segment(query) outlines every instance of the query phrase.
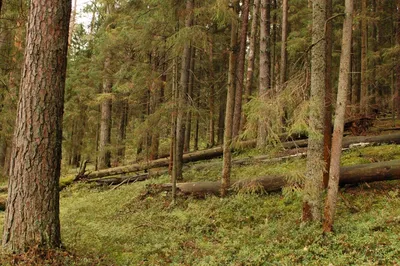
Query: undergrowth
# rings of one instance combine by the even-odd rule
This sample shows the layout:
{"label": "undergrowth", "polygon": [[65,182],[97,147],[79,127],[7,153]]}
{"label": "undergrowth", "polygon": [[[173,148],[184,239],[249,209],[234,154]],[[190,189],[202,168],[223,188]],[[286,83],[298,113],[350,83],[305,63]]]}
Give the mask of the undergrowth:
{"label": "undergrowth", "polygon": [[[76,256],[86,259],[80,264],[75,264],[75,256],[65,255],[72,265],[333,265],[392,265],[400,263],[400,182],[396,181],[366,184],[341,188],[335,224],[335,233],[323,235],[320,224],[301,224],[301,193],[293,192],[266,194],[251,194],[243,193],[233,194],[226,198],[211,196],[200,199],[189,197],[179,197],[176,206],[171,206],[171,196],[167,193],[143,195],[147,184],[169,182],[168,175],[160,178],[118,187],[101,187],[80,183],[65,188],[61,193],[61,219],[63,242],[67,249],[78,252]],[[258,164],[233,168],[232,175],[233,180],[269,175],[284,174],[297,179],[304,171],[305,159],[295,159],[276,164]],[[344,153],[342,163],[346,165],[396,159],[400,158],[400,148],[394,144],[353,149]],[[201,171],[187,170],[184,177],[186,181],[218,180],[222,169],[217,165]]]}

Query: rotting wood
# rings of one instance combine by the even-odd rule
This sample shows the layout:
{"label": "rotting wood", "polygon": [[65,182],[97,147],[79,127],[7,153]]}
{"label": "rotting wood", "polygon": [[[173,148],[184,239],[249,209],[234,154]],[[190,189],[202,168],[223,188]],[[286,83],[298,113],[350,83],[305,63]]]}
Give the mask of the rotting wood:
{"label": "rotting wood", "polygon": [[[339,184],[343,186],[347,184],[393,180],[400,179],[400,160],[389,161],[374,163],[341,167]],[[285,176],[264,176],[259,178],[241,180],[234,183],[231,187],[231,191],[249,190],[252,191],[276,192],[281,190],[287,183]],[[205,182],[196,182],[178,183],[177,187],[180,193],[186,195],[190,194],[201,195],[208,194],[219,195],[220,182],[214,182],[209,181]],[[159,185],[158,186],[161,191],[169,191],[172,185],[168,183]]]}

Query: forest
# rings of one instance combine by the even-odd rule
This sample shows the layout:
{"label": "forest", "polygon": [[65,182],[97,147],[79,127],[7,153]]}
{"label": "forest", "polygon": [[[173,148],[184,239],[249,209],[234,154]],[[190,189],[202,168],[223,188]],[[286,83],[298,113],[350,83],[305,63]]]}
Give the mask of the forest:
{"label": "forest", "polygon": [[400,0],[59,0],[0,0],[0,225],[2,232],[0,265],[359,265],[400,265],[400,81]]}

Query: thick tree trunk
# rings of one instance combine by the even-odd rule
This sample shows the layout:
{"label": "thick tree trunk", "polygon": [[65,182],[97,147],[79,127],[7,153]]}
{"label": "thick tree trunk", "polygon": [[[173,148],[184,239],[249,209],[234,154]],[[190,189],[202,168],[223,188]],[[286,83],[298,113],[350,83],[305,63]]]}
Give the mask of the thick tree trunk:
{"label": "thick tree trunk", "polygon": [[[236,73],[237,47],[237,35],[238,23],[236,18],[233,18],[231,22],[231,38],[229,60],[228,87],[226,105],[225,122],[225,126],[223,142],[223,164],[221,184],[221,196],[225,196],[230,186],[231,158],[232,156],[231,153],[232,136],[233,126],[233,121],[235,98],[235,79]],[[236,0],[233,3],[233,10],[236,15],[239,2]]]}
{"label": "thick tree trunk", "polygon": [[340,170],[340,160],[341,156],[346,107],[347,97],[347,93],[349,86],[350,65],[351,55],[352,26],[353,20],[353,0],[345,0],[345,10],[346,16],[343,25],[342,48],[340,63],[340,67],[337,102],[335,113],[335,117],[330,164],[328,193],[325,205],[323,231],[328,232],[332,231],[336,207]]}
{"label": "thick tree trunk", "polygon": [[61,160],[62,127],[64,94],[66,71],[69,24],[71,8],[71,1],[63,0],[32,0],[29,12],[24,64],[19,99],[16,124],[8,189],[7,209],[5,214],[2,244],[5,250],[16,252],[24,251],[31,247],[57,248],[61,246],[59,211],[59,181]]}
{"label": "thick tree trunk", "polygon": [[288,0],[283,0],[282,5],[282,34],[281,39],[282,37],[281,50],[281,57],[280,76],[280,86],[283,87],[287,79],[287,46],[288,26]]}
{"label": "thick tree trunk", "polygon": [[[348,166],[340,168],[340,178],[339,185],[343,186],[347,184],[353,184],[369,182],[373,182],[391,180],[396,180],[400,179],[400,160],[395,160],[391,161],[368,164]],[[231,187],[231,191],[244,191],[277,192],[281,191],[283,187],[288,184],[286,178],[283,176],[264,176],[262,177],[246,179],[235,182]],[[209,182],[198,182],[178,183],[177,186],[178,191],[183,194],[192,194],[200,196],[207,194],[219,195],[221,183],[208,181]],[[161,184],[161,190],[170,192],[172,184]]]}
{"label": "thick tree trunk", "polygon": [[303,207],[303,221],[317,221],[321,219],[321,204],[322,196],[323,174],[325,167],[323,160],[323,137],[325,101],[325,93],[324,89],[325,83],[325,70],[326,64],[325,59],[326,53],[325,32],[326,10],[326,0],[315,0],[313,3],[313,23],[312,42],[313,46],[311,52],[311,90],[309,124],[309,138],[306,175],[304,190]]}
{"label": "thick tree trunk", "polygon": [[[254,5],[252,14],[251,29],[249,44],[248,60],[245,87],[245,94],[244,98],[245,104],[249,102],[252,90],[255,62],[256,38],[257,40],[258,21],[260,4],[260,0],[254,0]],[[242,120],[242,126],[241,126],[243,129],[245,122],[245,116]]]}
{"label": "thick tree trunk", "polygon": [[235,138],[239,135],[240,128],[242,115],[242,99],[244,87],[244,77],[245,59],[247,44],[248,21],[249,17],[249,4],[250,0],[245,0],[242,2],[241,21],[241,26],[239,38],[239,51],[237,61],[236,73],[237,77],[236,80],[235,103],[233,121],[232,137]]}
{"label": "thick tree trunk", "polygon": [[[333,96],[331,76],[332,68],[332,37],[333,31],[332,22],[331,20],[326,22],[326,30],[325,34],[326,42],[326,60],[325,83],[325,107],[324,130],[324,159],[326,172],[325,170],[323,178],[324,187],[327,188],[328,184],[329,177],[330,159],[330,154],[332,139],[332,98]],[[332,17],[332,0],[326,0],[326,18],[328,19]],[[351,52],[349,56],[351,60]],[[350,42],[351,45],[351,39]]]}
{"label": "thick tree trunk", "polygon": [[[259,97],[261,102],[265,101],[267,97],[267,93],[270,88],[270,5],[270,0],[261,0],[260,14],[260,60]],[[267,124],[264,118],[265,114],[264,115],[260,114],[260,118],[258,122],[257,137],[257,148],[264,148],[266,144],[267,138]]]}

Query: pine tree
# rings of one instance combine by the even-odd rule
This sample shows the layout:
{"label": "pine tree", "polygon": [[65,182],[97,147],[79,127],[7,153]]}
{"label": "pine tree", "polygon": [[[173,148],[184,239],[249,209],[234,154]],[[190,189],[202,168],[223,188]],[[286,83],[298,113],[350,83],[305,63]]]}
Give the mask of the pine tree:
{"label": "pine tree", "polygon": [[23,75],[20,91],[16,127],[14,133],[13,153],[8,190],[7,208],[5,214],[2,244],[4,249],[14,252],[20,252],[32,247],[38,246],[48,248],[56,248],[61,246],[59,211],[59,182],[61,159],[62,126],[64,94],[66,72],[69,20],[71,9],[71,1],[59,0],[32,0],[28,20],[28,26]]}

